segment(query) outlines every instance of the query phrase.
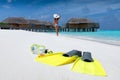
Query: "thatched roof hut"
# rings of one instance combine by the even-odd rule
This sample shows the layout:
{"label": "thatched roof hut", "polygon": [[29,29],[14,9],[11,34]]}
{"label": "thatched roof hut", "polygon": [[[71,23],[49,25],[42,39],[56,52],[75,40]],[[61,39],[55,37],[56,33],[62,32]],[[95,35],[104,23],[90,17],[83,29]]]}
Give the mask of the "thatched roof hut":
{"label": "thatched roof hut", "polygon": [[42,31],[51,31],[53,28],[53,24],[51,22],[43,21],[39,21],[42,26]]}
{"label": "thatched roof hut", "polygon": [[70,24],[74,24],[87,23],[92,23],[94,22],[86,18],[72,18],[67,22]]}
{"label": "thatched roof hut", "polygon": [[40,24],[43,25],[41,24],[48,25],[52,25],[52,23],[46,21],[42,21],[29,19],[30,20],[27,20],[29,24]]}
{"label": "thatched roof hut", "polygon": [[31,29],[39,29],[40,31],[44,31],[45,29],[49,29],[51,26],[52,25],[48,23],[50,22],[45,21],[33,20],[28,20],[28,23]]}
{"label": "thatched roof hut", "polygon": [[39,22],[41,21],[37,20],[28,19],[27,22],[28,20],[28,24],[36,24],[36,25],[41,23]]}
{"label": "thatched roof hut", "polygon": [[30,25],[34,25],[32,24],[36,25],[37,28],[38,26],[42,28],[43,27],[49,28],[53,26],[52,23],[45,21],[33,20],[28,20],[28,22]]}
{"label": "thatched roof hut", "polygon": [[25,18],[21,17],[9,17],[7,18],[1,22],[6,23],[8,24],[10,28],[15,29],[23,29],[29,26],[27,25],[28,23],[28,22]]}
{"label": "thatched roof hut", "polygon": [[[32,30],[36,30],[34,31],[38,30],[41,31],[39,30],[44,31],[46,30],[44,29],[48,30],[48,29],[53,27],[52,23],[45,21],[34,20],[30,19],[26,19],[22,17],[9,17],[7,18],[1,22],[6,23],[9,25],[7,26],[11,28],[9,29],[23,29],[27,30],[25,29],[29,30],[27,29]],[[5,26],[4,25],[4,27],[5,27]]]}
{"label": "thatched roof hut", "polygon": [[28,22],[25,18],[21,17],[9,17],[2,21],[4,23],[8,23],[13,24],[13,23],[20,24],[28,24]]}
{"label": "thatched roof hut", "polygon": [[91,29],[90,28],[94,29],[98,29],[99,28],[99,24],[92,21],[92,20],[85,18],[70,18],[72,19],[68,20],[67,25],[66,23],[67,28],[72,29],[85,29],[83,30],[87,29]]}

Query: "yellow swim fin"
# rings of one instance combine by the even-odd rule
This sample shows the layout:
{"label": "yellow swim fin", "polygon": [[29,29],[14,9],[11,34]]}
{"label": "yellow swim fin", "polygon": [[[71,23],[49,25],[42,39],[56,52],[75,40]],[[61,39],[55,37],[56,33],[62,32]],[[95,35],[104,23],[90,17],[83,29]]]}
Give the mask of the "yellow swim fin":
{"label": "yellow swim fin", "polygon": [[66,57],[62,56],[63,53],[56,53],[48,55],[47,55],[35,58],[35,59],[36,62],[40,62],[46,64],[54,66],[58,66],[71,63],[75,61],[77,57],[78,56]]}
{"label": "yellow swim fin", "polygon": [[84,61],[80,58],[78,58],[75,62],[72,67],[72,71],[82,73],[89,74],[97,76],[107,76],[107,75],[101,64],[95,59],[92,59],[95,61],[91,62],[86,62]]}
{"label": "yellow swim fin", "polygon": [[78,57],[79,55],[80,57],[81,52],[79,51],[73,50],[67,53],[60,52],[58,53],[49,54],[45,54],[45,56],[43,56],[35,58],[35,61],[38,62],[50,65],[54,66],[58,66],[68,64],[74,62]]}

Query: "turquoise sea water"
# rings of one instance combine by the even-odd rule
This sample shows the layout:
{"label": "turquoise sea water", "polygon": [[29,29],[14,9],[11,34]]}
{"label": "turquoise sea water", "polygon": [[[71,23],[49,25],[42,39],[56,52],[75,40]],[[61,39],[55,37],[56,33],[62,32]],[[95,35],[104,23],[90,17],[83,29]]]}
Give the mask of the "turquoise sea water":
{"label": "turquoise sea water", "polygon": [[77,38],[89,40],[100,42],[114,45],[120,46],[120,30],[114,31],[110,30],[112,31],[104,30],[105,31],[99,30],[101,31],[93,32],[61,32],[58,34],[65,36]]}

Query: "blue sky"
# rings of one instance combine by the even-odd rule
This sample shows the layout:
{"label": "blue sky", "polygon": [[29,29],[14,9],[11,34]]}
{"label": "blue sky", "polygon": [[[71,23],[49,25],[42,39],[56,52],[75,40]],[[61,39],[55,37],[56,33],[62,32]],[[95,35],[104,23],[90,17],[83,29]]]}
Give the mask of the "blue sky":
{"label": "blue sky", "polygon": [[73,17],[76,18],[88,18],[96,22],[99,22],[102,30],[103,29],[120,30],[120,0],[0,0],[0,21],[1,21],[8,17],[24,17],[28,19],[35,19],[42,20],[53,21],[53,14],[56,13],[61,14],[60,25],[64,25],[67,21],[68,20]]}

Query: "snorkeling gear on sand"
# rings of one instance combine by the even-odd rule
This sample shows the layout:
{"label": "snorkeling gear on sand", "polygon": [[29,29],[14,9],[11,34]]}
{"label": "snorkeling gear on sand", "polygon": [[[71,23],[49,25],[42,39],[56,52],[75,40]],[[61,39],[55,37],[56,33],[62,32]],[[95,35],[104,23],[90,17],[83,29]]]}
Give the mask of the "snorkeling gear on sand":
{"label": "snorkeling gear on sand", "polygon": [[[71,70],[75,72],[84,73],[84,74],[88,74],[96,76],[107,76],[107,75],[101,64],[96,59],[92,58],[91,53],[89,52],[83,52],[83,56],[82,53],[82,52],[77,50],[73,50],[66,53],[62,52],[53,52],[50,50],[45,48],[45,46],[42,46],[34,44],[34,45],[31,46],[31,50],[33,53],[34,54],[38,54],[38,55],[35,59],[36,62],[38,62],[54,66],[60,66],[65,65],[71,63],[73,63],[74,61],[74,63]],[[42,49],[41,51],[44,51],[41,53],[45,53],[44,56],[39,56],[40,52],[41,54],[40,50],[40,49]]]}
{"label": "snorkeling gear on sand", "polygon": [[98,60],[97,62],[97,60],[92,58],[91,55],[91,53],[89,52],[84,52],[82,58],[78,57],[80,58],[77,58],[77,59],[74,63],[72,67],[72,71],[82,73],[89,74],[97,76],[107,76],[107,75],[101,64],[100,64]]}
{"label": "snorkeling gear on sand", "polygon": [[43,45],[33,44],[31,47],[31,49],[32,53],[38,55],[43,54],[52,53],[54,52],[48,49],[45,49],[47,48]]}
{"label": "snorkeling gear on sand", "polygon": [[[71,63],[75,61],[80,55],[81,57],[81,52],[76,50],[75,50],[65,53],[62,52],[54,53],[50,55],[47,54],[41,58],[42,57],[39,57],[35,58],[35,61],[39,62],[50,65],[55,66],[59,66]],[[67,56],[66,57],[66,55],[67,55]]]}

